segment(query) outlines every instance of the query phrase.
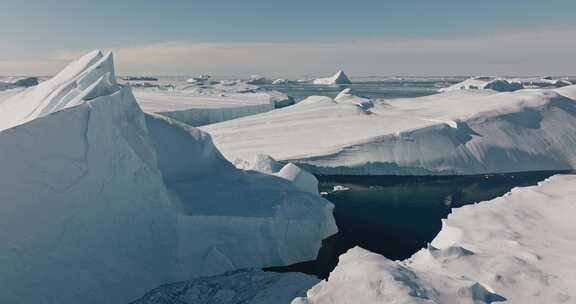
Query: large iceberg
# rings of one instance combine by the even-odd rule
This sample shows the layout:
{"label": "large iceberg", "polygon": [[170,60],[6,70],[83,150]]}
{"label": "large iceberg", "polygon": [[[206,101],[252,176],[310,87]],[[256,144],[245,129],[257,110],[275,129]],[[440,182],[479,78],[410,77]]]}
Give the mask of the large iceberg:
{"label": "large iceberg", "polygon": [[270,111],[274,109],[292,105],[295,101],[285,94],[277,91],[265,91],[253,86],[248,86],[236,83],[231,85],[218,83],[214,85],[189,86],[181,89],[169,90],[139,89],[133,91],[140,106],[145,112],[156,113],[167,116],[193,126],[200,126]]}
{"label": "large iceberg", "polygon": [[328,85],[347,84],[351,84],[351,82],[347,75],[344,73],[345,72],[341,70],[331,77],[323,78],[318,78],[313,80],[313,84],[322,85]]}
{"label": "large iceberg", "polygon": [[461,90],[417,98],[385,100],[372,100],[356,97],[348,89],[335,99],[321,96],[310,97],[291,107],[203,127],[212,136],[215,143],[228,159],[253,159],[257,154],[264,153],[280,161],[293,163],[308,171],[321,174],[340,174],[425,175],[455,175],[547,170],[566,170],[576,168],[576,89],[576,85],[554,90],[522,90],[514,92],[498,92],[491,90]]}
{"label": "large iceberg", "polygon": [[469,304],[498,302],[513,303],[574,303],[576,299],[576,273],[574,269],[576,262],[576,223],[574,219],[576,212],[576,175],[557,175],[533,187],[515,188],[507,195],[488,201],[455,209],[443,223],[442,229],[429,247],[418,252],[409,259],[402,261],[391,261],[380,255],[355,247],[340,257],[339,263],[328,279],[309,290],[306,297],[295,299],[292,304],[387,303],[408,303]]}
{"label": "large iceberg", "polygon": [[125,303],[162,284],[244,268],[283,265],[315,258],[322,239],[336,232],[331,204],[319,196],[302,191],[285,179],[256,172],[238,170],[222,156],[214,146],[209,135],[197,129],[163,116],[142,113],[129,87],[118,85],[115,80],[112,55],[94,51],[72,63],[53,78],[0,102],[0,163],[3,172],[0,177],[0,303]]}

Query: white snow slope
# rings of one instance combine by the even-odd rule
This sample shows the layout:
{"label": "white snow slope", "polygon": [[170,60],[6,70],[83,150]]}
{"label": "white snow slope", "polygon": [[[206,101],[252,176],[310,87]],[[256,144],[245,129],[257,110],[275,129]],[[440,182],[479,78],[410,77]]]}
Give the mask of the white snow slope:
{"label": "white snow slope", "polygon": [[143,114],[129,88],[116,84],[112,56],[95,51],[72,63],[55,77],[0,103],[0,279],[0,303],[125,303],[162,284],[243,268],[282,265],[315,258],[322,239],[336,232],[330,203],[318,196],[304,192],[282,178],[237,169],[223,158],[206,133],[165,117]]}
{"label": "white snow slope", "polygon": [[293,100],[285,94],[274,91],[260,91],[253,89],[247,92],[228,92],[226,86],[213,86],[214,89],[191,88],[174,90],[160,90],[142,89],[134,90],[134,94],[140,106],[145,112],[161,114],[193,126],[199,126],[233,119],[241,117],[270,111],[276,108],[292,104]]}
{"label": "white snow slope", "polygon": [[511,304],[576,303],[576,240],[575,236],[576,226],[576,175],[557,175],[533,187],[515,188],[508,195],[488,201],[455,209],[443,223],[443,227],[429,248],[420,251],[407,260],[394,262],[374,253],[355,247],[340,257],[339,263],[327,281],[323,281],[308,291],[307,297],[294,300],[292,304],[387,303],[407,303],[472,304],[504,301]]}
{"label": "white snow slope", "polygon": [[347,98],[334,100],[328,97],[312,96],[291,107],[203,127],[211,136],[218,147],[229,160],[243,159],[249,160],[259,153],[267,154],[280,161],[292,162],[310,172],[324,174],[438,175],[443,174],[476,174],[544,170],[576,169],[576,100],[576,85],[554,90],[538,89],[501,93],[490,90],[463,90],[410,99],[376,100],[369,102],[364,98],[353,98],[349,94],[341,94]]}

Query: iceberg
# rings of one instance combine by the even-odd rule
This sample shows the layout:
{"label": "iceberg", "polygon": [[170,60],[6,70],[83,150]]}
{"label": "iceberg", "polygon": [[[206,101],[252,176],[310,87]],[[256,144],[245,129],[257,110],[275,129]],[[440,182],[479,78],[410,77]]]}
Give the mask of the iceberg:
{"label": "iceberg", "polygon": [[0,303],[125,303],[160,285],[240,269],[284,265],[315,258],[322,240],[337,231],[332,215],[333,205],[319,196],[301,190],[285,179],[257,172],[238,170],[223,157],[205,132],[167,117],[142,112],[129,87],[117,84],[112,55],[94,51],[73,62],[53,78],[0,102],[0,164],[3,169],[0,179],[0,267]]}
{"label": "iceberg", "polygon": [[423,249],[405,261],[392,261],[380,255],[358,248],[353,248],[340,257],[338,265],[326,281],[322,281],[307,292],[307,296],[295,299],[292,304],[387,303],[471,303],[488,303],[504,301],[508,303],[571,303],[576,299],[574,266],[576,262],[576,241],[574,234],[576,223],[573,219],[576,212],[576,175],[556,175],[536,186],[514,189],[507,195],[488,201],[455,209],[443,223],[442,229],[428,248]]}
{"label": "iceberg", "polygon": [[474,77],[448,87],[439,89],[438,92],[446,92],[458,90],[486,89],[488,89],[500,92],[511,92],[519,90],[524,88],[522,82],[518,80],[510,80],[493,77]]}
{"label": "iceberg", "polygon": [[275,91],[264,91],[255,89],[241,92],[221,89],[228,86],[219,86],[212,90],[201,89],[195,90],[190,88],[171,90],[135,90],[134,94],[140,106],[145,112],[161,114],[193,126],[200,126],[270,111],[276,108],[280,108],[294,104],[294,100],[285,94]]}
{"label": "iceberg", "polygon": [[237,159],[250,160],[258,154],[266,154],[282,162],[291,162],[305,170],[316,174],[395,175],[458,175],[553,170],[568,170],[576,168],[576,86],[569,86],[553,90],[544,89],[498,92],[491,90],[459,90],[424,97],[387,100],[369,100],[351,95],[350,91],[344,91],[335,99],[323,96],[312,96],[291,107],[202,127],[207,132],[211,134],[216,145],[231,162]]}
{"label": "iceberg", "polygon": [[255,85],[270,84],[272,83],[272,81],[262,76],[258,75],[251,75],[247,81],[245,81],[249,84]]}
{"label": "iceberg", "polygon": [[347,84],[351,84],[351,82],[347,75],[344,73],[345,72],[341,70],[331,77],[325,78],[318,78],[314,80],[313,79],[313,84],[322,85],[328,85]]}
{"label": "iceberg", "polygon": [[291,83],[289,80],[282,78],[281,78],[274,80],[272,83],[272,85],[285,85]]}

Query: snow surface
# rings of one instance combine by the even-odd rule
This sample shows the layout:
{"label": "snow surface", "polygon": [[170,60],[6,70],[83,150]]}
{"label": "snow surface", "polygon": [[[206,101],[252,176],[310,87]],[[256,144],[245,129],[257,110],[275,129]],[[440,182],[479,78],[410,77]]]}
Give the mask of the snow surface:
{"label": "snow surface", "polygon": [[318,78],[314,80],[313,79],[313,84],[321,85],[325,85],[346,84],[351,84],[351,82],[347,75],[341,70],[331,77],[323,78]]}
{"label": "snow surface", "polygon": [[312,173],[329,174],[368,174],[401,175],[476,174],[547,170],[560,170],[576,168],[576,119],[575,85],[555,90],[524,90],[502,93],[491,90],[461,90],[417,98],[369,101],[373,106],[366,109],[359,108],[357,102],[346,102],[322,96],[312,96],[290,107],[201,128],[211,134],[215,143],[228,159],[253,159],[255,155],[263,153],[283,162],[291,162]]}
{"label": "snow surface", "polygon": [[576,262],[576,220],[576,175],[557,175],[533,187],[515,188],[507,195],[488,201],[455,209],[443,223],[442,229],[429,247],[418,252],[407,260],[395,262],[357,247],[340,256],[338,265],[328,278],[309,290],[306,297],[294,300],[292,304],[387,303],[407,303],[472,304],[504,301],[513,304],[538,303],[576,303],[576,273],[574,269]]}
{"label": "snow surface", "polygon": [[112,55],[94,51],[72,63],[53,78],[0,102],[0,165],[3,169],[0,180],[0,303],[126,303],[163,284],[245,268],[285,265],[315,258],[322,239],[336,232],[332,211],[333,205],[320,197],[300,190],[284,179],[252,171],[238,170],[222,156],[214,146],[209,135],[197,129],[163,116],[142,113],[129,88],[115,83]]}
{"label": "snow surface", "polygon": [[259,270],[240,270],[220,275],[206,278],[202,278],[165,285],[155,289],[131,304],[231,304],[235,303],[250,304],[278,304],[289,303],[296,297],[305,295],[307,289],[320,281],[314,277],[298,273],[280,273],[266,272]]}
{"label": "snow surface", "polygon": [[236,167],[246,170],[252,170],[267,174],[278,176],[291,182],[301,190],[314,194],[319,194],[318,189],[318,181],[314,175],[300,168],[292,163],[289,163],[284,166],[268,155],[263,154],[259,154],[250,162],[241,159],[235,163]]}
{"label": "snow surface", "polygon": [[145,112],[158,113],[172,118],[193,126],[199,126],[233,119],[241,117],[270,111],[274,109],[290,105],[294,103],[293,99],[285,94],[275,91],[263,91],[256,87],[235,84],[231,85],[224,85],[220,84],[208,88],[191,86],[182,89],[170,90],[139,89],[134,91],[137,101]]}

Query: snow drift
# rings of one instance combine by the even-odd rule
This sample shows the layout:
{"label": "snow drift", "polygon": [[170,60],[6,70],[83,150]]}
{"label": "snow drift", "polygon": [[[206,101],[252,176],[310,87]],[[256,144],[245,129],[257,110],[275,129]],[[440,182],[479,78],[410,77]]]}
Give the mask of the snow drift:
{"label": "snow drift", "polygon": [[573,219],[576,212],[576,175],[553,176],[537,186],[513,189],[510,194],[490,201],[455,209],[443,223],[443,227],[429,248],[420,251],[407,260],[396,262],[359,248],[352,249],[340,257],[339,263],[327,281],[323,281],[308,291],[307,297],[294,300],[292,304],[387,303],[429,303],[448,304],[505,302],[513,304],[528,303],[571,303],[576,301],[574,264],[576,266],[576,241],[574,234],[576,223]]}
{"label": "snow drift", "polygon": [[3,169],[0,179],[0,303],[125,303],[162,284],[243,268],[282,265],[315,258],[322,239],[337,231],[331,213],[333,206],[321,197],[301,191],[286,179],[237,169],[223,158],[206,133],[163,116],[143,114],[129,88],[116,84],[112,56],[95,51],[72,63],[55,77],[0,103],[0,164]]}
{"label": "snow drift", "polygon": [[554,90],[522,90],[514,92],[496,92],[492,90],[461,90],[418,98],[386,100],[369,100],[351,95],[350,91],[345,91],[335,100],[328,97],[313,96],[291,107],[236,120],[202,127],[213,136],[215,143],[228,159],[253,159],[256,154],[263,153],[283,162],[291,162],[310,172],[325,174],[441,175],[479,174],[547,170],[563,170],[576,168],[576,89],[576,85]]}
{"label": "snow drift", "polygon": [[347,84],[351,84],[351,82],[347,75],[341,70],[331,77],[323,78],[318,78],[314,80],[313,79],[313,84],[322,85],[328,85]]}

